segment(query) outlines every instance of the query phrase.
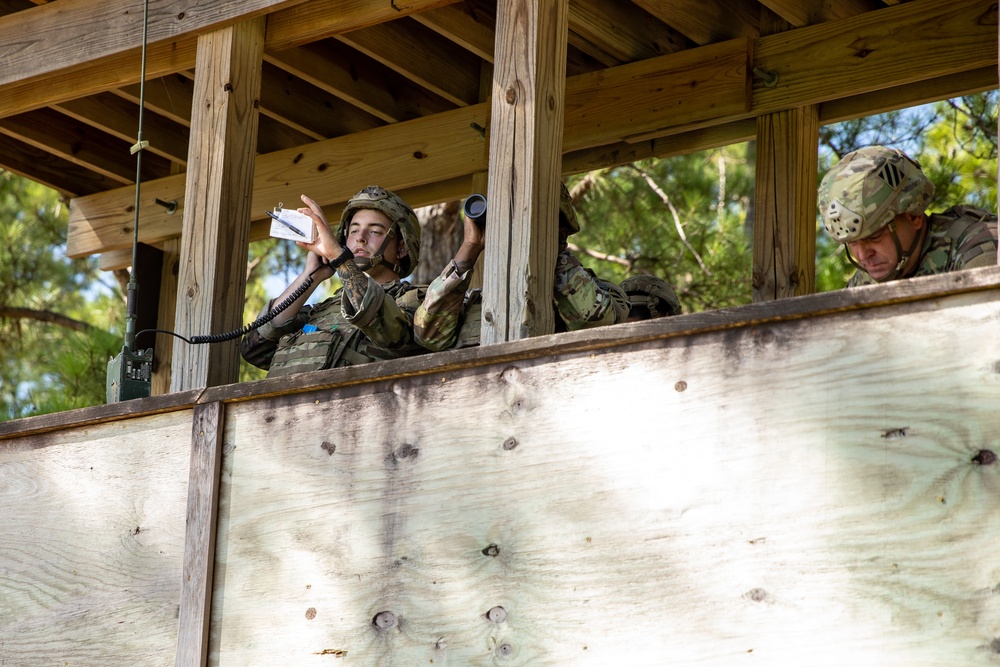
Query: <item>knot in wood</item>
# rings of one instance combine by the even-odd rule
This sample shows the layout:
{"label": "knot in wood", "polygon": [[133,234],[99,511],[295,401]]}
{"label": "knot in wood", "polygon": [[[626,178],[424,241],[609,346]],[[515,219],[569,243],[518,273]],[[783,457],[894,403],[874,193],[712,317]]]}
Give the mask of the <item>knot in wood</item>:
{"label": "knot in wood", "polygon": [[393,454],[393,458],[397,461],[403,461],[403,460],[416,458],[419,452],[419,449],[408,443],[403,443]]}
{"label": "knot in wood", "polygon": [[483,555],[493,557],[497,557],[500,552],[498,545],[492,543],[485,547],[482,551]]}
{"label": "knot in wood", "polygon": [[509,437],[503,442],[502,447],[505,450],[509,451],[515,449],[519,444],[517,440],[513,436]]}
{"label": "knot in wood", "polygon": [[508,658],[514,655],[515,652],[514,647],[512,644],[506,642],[499,645],[496,650],[497,655],[502,658]]}
{"label": "knot in wood", "polygon": [[397,624],[397,618],[391,611],[382,611],[374,616],[372,622],[376,628],[383,631],[391,628]]}
{"label": "knot in wood", "polygon": [[504,608],[500,606],[496,606],[489,610],[486,615],[487,619],[493,623],[498,625],[504,623],[507,618],[507,613]]}
{"label": "knot in wood", "polygon": [[508,104],[514,104],[517,99],[516,91],[513,87],[509,87],[505,93],[505,99]]}
{"label": "knot in wood", "polygon": [[997,456],[992,450],[982,449],[973,457],[972,461],[980,465],[993,465],[997,460]]}

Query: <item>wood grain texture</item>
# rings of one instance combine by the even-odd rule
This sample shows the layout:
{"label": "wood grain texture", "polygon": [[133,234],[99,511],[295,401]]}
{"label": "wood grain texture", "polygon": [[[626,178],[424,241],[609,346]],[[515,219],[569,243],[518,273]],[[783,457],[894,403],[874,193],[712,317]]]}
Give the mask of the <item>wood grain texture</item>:
{"label": "wood grain texture", "polygon": [[[776,34],[753,40],[754,65],[779,73],[779,86],[770,90],[757,84],[750,99],[746,94],[745,39],[570,78],[566,83],[566,111],[563,150],[570,158],[566,170],[595,169],[656,155],[661,156],[715,147],[722,140],[744,140],[746,121],[757,115],[835,99],[820,109],[821,123],[832,122],[996,86],[996,26],[976,23],[988,7],[963,0],[955,16],[949,5],[910,2],[891,9],[889,17],[900,25],[935,25],[932,31],[921,33],[922,49],[901,52],[888,35],[880,12],[808,29],[812,44]],[[421,184],[468,175],[486,169],[482,151],[469,143],[483,138],[477,129],[490,124],[490,105],[479,105],[267,155],[259,158],[252,213],[256,216],[288,196],[288,183],[294,182],[323,204],[343,203],[362,183],[377,182],[393,189],[412,188],[414,175],[424,177]],[[72,200],[68,252],[74,257],[130,246],[134,189],[126,187]],[[180,233],[180,223],[151,202],[153,197],[178,201],[183,208],[184,180],[182,174],[144,183],[143,190],[152,194],[141,203],[140,241],[153,244]],[[843,41],[856,34],[880,34],[878,58],[844,55]],[[841,75],[828,82],[793,73],[806,66],[810,58],[833,59]],[[891,68],[908,67],[906,76],[893,76]],[[335,166],[343,179],[329,179],[329,167]],[[949,57],[924,57],[924,53],[949,53]],[[721,68],[710,54],[732,64]],[[0,95],[0,116],[4,115],[5,96]],[[972,62],[965,61],[963,48],[972,52]],[[373,113],[382,102],[368,100]],[[363,156],[360,161],[346,160],[345,155]],[[34,86],[36,96],[49,89]],[[749,98],[754,106],[749,111],[744,107]],[[699,68],[696,57],[708,63]],[[966,73],[956,77],[956,66]],[[955,45],[968,40],[967,48]]]}
{"label": "wood grain texture", "polygon": [[0,502],[3,538],[0,542],[0,664],[27,667],[60,665],[165,666],[173,665],[184,540],[184,515],[192,412],[188,410],[118,422],[70,428],[57,433],[29,436],[0,444]]}
{"label": "wood grain texture", "polygon": [[752,40],[738,39],[574,77],[567,82],[564,151],[578,150],[651,133],[661,136],[670,133],[663,128],[677,128],[718,117],[729,117],[747,114],[750,110],[750,83],[748,72]]}
{"label": "wood grain texture", "polygon": [[[131,0],[106,0],[97,4],[86,0],[61,0],[58,5],[48,4],[8,17],[0,17],[0,44],[6,45],[0,52],[0,85],[78,66],[89,61],[98,61],[140,48],[143,36],[143,6]],[[150,2],[147,37],[150,45],[168,41],[188,33],[197,34],[297,4],[304,0],[245,0],[239,3],[199,2],[195,0],[174,0],[170,2]]]}
{"label": "wood grain texture", "polygon": [[486,345],[553,332],[554,326],[552,301],[555,257],[558,251],[559,187],[562,166],[561,150],[566,109],[566,61],[568,1],[543,2],[538,0],[501,0],[497,8],[497,35],[490,124],[489,181],[490,204],[486,222],[487,236],[493,240],[485,246],[482,341]]}
{"label": "wood grain texture", "polygon": [[929,667],[994,665],[1000,643],[1000,571],[993,554],[1000,535],[1000,465],[975,462],[980,450],[997,448],[1000,343],[990,334],[1000,323],[999,304],[975,292],[946,298],[650,341],[591,353],[575,353],[234,404],[227,414],[213,620],[212,661],[219,665],[321,665],[337,654],[359,665],[683,665],[788,664]]}
{"label": "wood grain texture", "polygon": [[[448,188],[446,183],[486,169],[485,139],[481,131],[488,123],[488,104],[483,103],[428,117],[265,155],[256,159],[252,201],[247,217],[264,216],[264,210],[273,208],[277,202],[294,202],[304,192],[324,206],[342,204],[366,184],[381,183],[397,192],[412,189],[436,190],[446,197],[458,198],[469,191]],[[134,204],[134,189],[121,188],[71,202],[67,254],[74,257],[131,246],[133,214],[127,210]],[[177,214],[170,216],[152,199],[177,200],[182,213],[185,202],[186,175],[180,174],[143,184],[143,198],[140,204],[140,241],[152,244],[180,234],[181,223]],[[413,207],[423,204],[408,199]]]}
{"label": "wood grain texture", "polygon": [[[265,18],[261,17],[199,37],[188,166],[186,175],[177,302],[172,331],[194,334],[219,334],[241,327],[245,285],[245,253],[224,251],[248,247],[260,90]],[[175,338],[171,366],[171,391],[178,391],[233,382],[238,379],[239,358],[237,342],[194,346]]]}
{"label": "wood grain texture", "polygon": [[[755,39],[753,66],[779,75],[777,85],[769,88],[755,81],[752,107],[757,114],[820,102],[842,96],[830,93],[838,90],[853,95],[887,88],[887,81],[897,86],[997,64],[997,4],[986,0],[956,0],[945,3],[934,0],[918,0],[851,18]],[[900,34],[928,36],[919,49],[912,49],[907,41],[898,39]]]}
{"label": "wood grain texture", "polygon": [[756,302],[812,293],[815,289],[816,228],[815,223],[819,129],[817,106],[813,105],[758,117],[753,244],[752,298]]}
{"label": "wood grain texture", "polygon": [[216,538],[217,516],[225,414],[223,403],[216,402],[196,406],[193,410],[183,572],[179,610],[178,637],[175,667],[202,667],[207,663],[209,639],[210,610]]}

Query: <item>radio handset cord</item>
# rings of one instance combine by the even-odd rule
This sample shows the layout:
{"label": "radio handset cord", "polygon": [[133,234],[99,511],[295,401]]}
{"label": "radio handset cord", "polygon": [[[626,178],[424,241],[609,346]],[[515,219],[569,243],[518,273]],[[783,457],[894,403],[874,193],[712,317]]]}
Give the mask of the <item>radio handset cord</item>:
{"label": "radio handset cord", "polygon": [[321,268],[328,267],[335,271],[342,265],[355,257],[349,249],[345,248],[341,255],[331,261],[326,261],[310,273],[304,282],[283,300],[256,320],[238,329],[222,334],[193,336],[189,339],[174,332],[158,329],[148,329],[141,331],[137,335],[148,332],[170,334],[190,344],[220,343],[239,338],[268,322],[288,308],[307,291],[314,281],[313,274]]}

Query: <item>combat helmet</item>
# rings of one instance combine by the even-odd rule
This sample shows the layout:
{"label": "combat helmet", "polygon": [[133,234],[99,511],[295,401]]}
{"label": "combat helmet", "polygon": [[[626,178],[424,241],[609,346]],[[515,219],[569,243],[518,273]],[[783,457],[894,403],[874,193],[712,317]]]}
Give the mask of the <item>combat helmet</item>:
{"label": "combat helmet", "polygon": [[820,210],[826,230],[838,242],[847,243],[866,238],[894,220],[900,213],[923,213],[933,194],[934,187],[921,170],[919,164],[897,149],[880,146],[871,146],[848,153],[825,176],[820,185],[818,194]]}
{"label": "combat helmet", "polygon": [[681,306],[674,289],[668,282],[651,275],[638,275],[623,280],[620,285],[627,295],[630,305],[630,317],[636,316],[646,319],[680,314]]}
{"label": "combat helmet", "polygon": [[390,267],[401,278],[408,276],[415,270],[419,261],[421,229],[414,211],[403,199],[394,193],[371,184],[355,194],[345,205],[336,234],[339,243],[345,247],[349,227],[354,214],[361,209],[371,209],[379,211],[386,215],[393,223],[381,246],[372,257],[356,258],[355,262],[362,270],[367,271],[383,262],[383,253],[390,239],[398,232],[405,243],[408,252],[407,256],[398,259],[399,263]]}
{"label": "combat helmet", "polygon": [[580,228],[572,198],[568,189],[564,182],[560,182],[560,205],[559,209],[560,225],[568,230],[567,236],[579,232]]}

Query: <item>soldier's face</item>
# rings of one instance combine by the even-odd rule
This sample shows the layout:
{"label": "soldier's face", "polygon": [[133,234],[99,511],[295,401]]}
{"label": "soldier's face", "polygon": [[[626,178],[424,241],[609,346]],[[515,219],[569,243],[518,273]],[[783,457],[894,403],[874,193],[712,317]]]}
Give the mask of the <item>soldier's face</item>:
{"label": "soldier's face", "polygon": [[[875,280],[881,280],[891,273],[900,259],[892,234],[887,225],[867,237],[847,244],[850,252],[861,267]],[[909,249],[923,224],[923,217],[910,214],[900,214],[895,217],[896,231],[901,248],[905,251]],[[917,260],[918,253],[914,252],[901,274],[907,275]]]}
{"label": "soldier's face", "polygon": [[[356,257],[372,257],[377,253],[391,227],[391,221],[385,214],[380,211],[372,209],[360,209],[352,216],[347,234],[346,245]],[[405,248],[399,248],[399,239],[397,235],[391,239],[383,254],[384,259],[391,264],[396,262],[399,257],[406,256]]]}

